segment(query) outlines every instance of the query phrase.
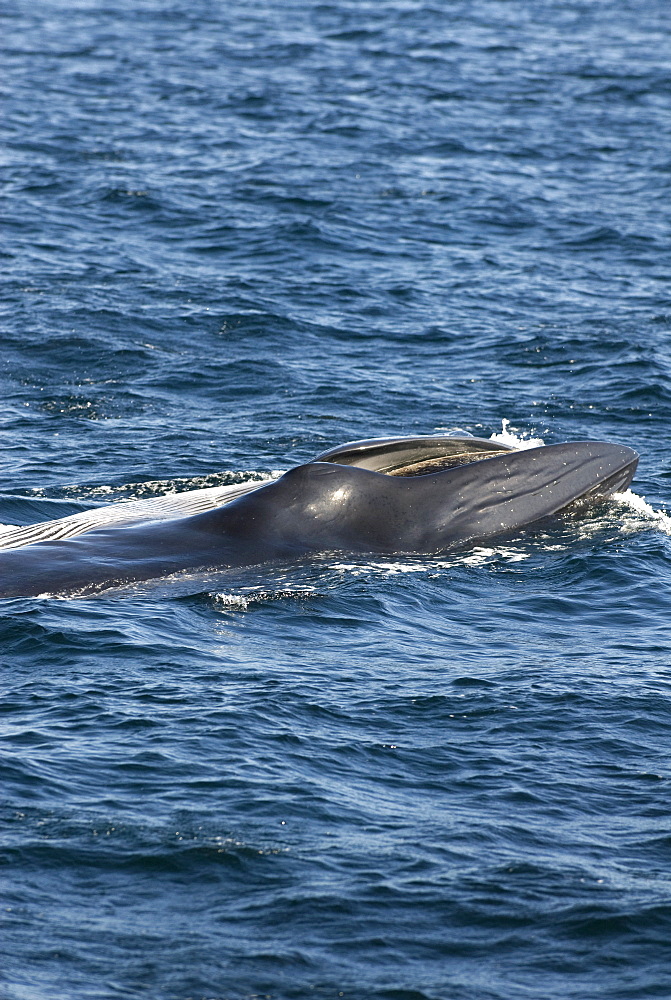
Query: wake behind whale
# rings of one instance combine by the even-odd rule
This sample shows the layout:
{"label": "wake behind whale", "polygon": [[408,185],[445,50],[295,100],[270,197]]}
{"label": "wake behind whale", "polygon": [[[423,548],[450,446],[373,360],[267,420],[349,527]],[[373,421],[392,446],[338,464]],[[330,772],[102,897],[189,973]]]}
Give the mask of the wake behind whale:
{"label": "wake behind whale", "polygon": [[461,548],[529,528],[579,502],[586,504],[627,488],[633,477],[639,456],[632,449],[604,442],[577,442],[520,450],[499,442],[475,438],[419,437],[378,439],[350,443],[331,450],[273,480],[112,505],[41,524],[14,528],[0,535],[0,598],[49,594],[86,594],[187,571],[241,567],[302,557],[326,551],[379,554],[433,554]]}

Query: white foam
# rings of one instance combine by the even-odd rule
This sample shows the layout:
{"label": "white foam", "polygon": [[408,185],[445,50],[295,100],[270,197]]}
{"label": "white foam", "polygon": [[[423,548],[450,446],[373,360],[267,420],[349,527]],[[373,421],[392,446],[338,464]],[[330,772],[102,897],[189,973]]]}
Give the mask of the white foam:
{"label": "white foam", "polygon": [[476,547],[467,554],[463,555],[460,559],[461,564],[475,566],[480,566],[485,565],[497,559],[500,559],[511,563],[523,561],[529,558],[531,554],[506,547],[500,546],[498,547]]}
{"label": "white foam", "polygon": [[625,533],[631,533],[652,527],[671,537],[671,517],[665,511],[657,511],[642,497],[627,489],[624,493],[613,493],[612,500],[629,509],[623,521],[620,530]]}
{"label": "white foam", "polygon": [[[359,575],[373,571],[389,576],[396,575],[402,573],[425,572],[429,565],[428,563],[421,564],[397,562],[394,563],[378,562],[369,561],[364,563],[353,563],[341,562],[330,565],[330,569],[344,574]],[[437,563],[433,562],[429,566],[435,567]],[[447,566],[449,564],[445,563],[443,565]]]}
{"label": "white foam", "polygon": [[459,566],[482,566],[500,560],[512,563],[525,560],[530,557],[528,553],[507,546],[483,547],[479,546],[447,558],[437,559],[418,557],[414,561],[354,562],[338,562],[330,565],[330,569],[345,574],[358,576],[372,572],[386,576],[415,573],[430,573]]}
{"label": "white foam", "polygon": [[227,607],[238,608],[245,610],[249,607],[250,601],[254,599],[243,595],[221,593],[217,593],[213,595],[216,602]]}
{"label": "white foam", "polygon": [[252,604],[275,600],[289,599],[302,600],[322,596],[311,588],[300,588],[268,589],[253,588],[244,593],[210,592],[216,603],[227,607],[245,610]]}
{"label": "white foam", "polygon": [[520,450],[544,446],[544,439],[532,437],[524,437],[519,434],[517,428],[511,428],[509,419],[502,418],[502,431],[491,435],[490,439]]}

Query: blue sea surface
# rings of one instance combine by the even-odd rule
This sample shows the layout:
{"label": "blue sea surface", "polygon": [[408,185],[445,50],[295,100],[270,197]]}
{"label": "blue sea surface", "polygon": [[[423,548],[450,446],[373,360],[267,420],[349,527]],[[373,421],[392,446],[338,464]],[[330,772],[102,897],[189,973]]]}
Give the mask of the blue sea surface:
{"label": "blue sea surface", "polygon": [[671,7],[666,0],[4,0],[0,7],[1,181],[0,523],[11,526],[49,520],[108,502],[257,479],[351,439],[457,431],[518,442],[604,439],[634,447],[642,457],[632,492],[538,533],[444,557],[365,557],[331,553],[302,564],[158,582],[83,599],[43,598],[0,601],[0,999],[5,1000],[642,1000],[671,997],[671,285]]}

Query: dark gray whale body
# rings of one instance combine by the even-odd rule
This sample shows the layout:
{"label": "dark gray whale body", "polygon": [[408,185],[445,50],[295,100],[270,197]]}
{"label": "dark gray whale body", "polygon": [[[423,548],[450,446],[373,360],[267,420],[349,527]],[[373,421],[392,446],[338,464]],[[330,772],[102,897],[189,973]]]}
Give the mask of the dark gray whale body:
{"label": "dark gray whale body", "polygon": [[425,437],[370,440],[343,445],[265,484],[252,483],[233,488],[195,491],[157,500],[126,503],[38,525],[12,529],[0,536],[0,597],[36,596],[42,594],[88,594],[129,583],[158,578],[182,571],[246,566],[333,550],[362,553],[436,553],[507,535],[558,513],[577,502],[588,503],[629,486],[639,458],[631,448],[600,442],[577,442],[517,451],[493,441],[474,438]]}

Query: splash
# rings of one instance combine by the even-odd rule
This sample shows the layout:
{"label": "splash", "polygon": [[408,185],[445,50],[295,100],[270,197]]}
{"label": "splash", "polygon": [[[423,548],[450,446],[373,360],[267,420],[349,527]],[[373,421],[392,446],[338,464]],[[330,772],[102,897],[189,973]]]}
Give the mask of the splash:
{"label": "splash", "polygon": [[491,435],[490,439],[520,450],[544,446],[545,442],[542,438],[528,437],[523,437],[518,433],[518,429],[510,426],[510,421],[504,417],[502,420],[502,431]]}
{"label": "splash", "polygon": [[671,537],[671,517],[665,511],[657,511],[642,497],[629,490],[622,493],[613,494],[612,499],[619,504],[627,508],[620,531],[629,534],[649,528],[653,528]]}

